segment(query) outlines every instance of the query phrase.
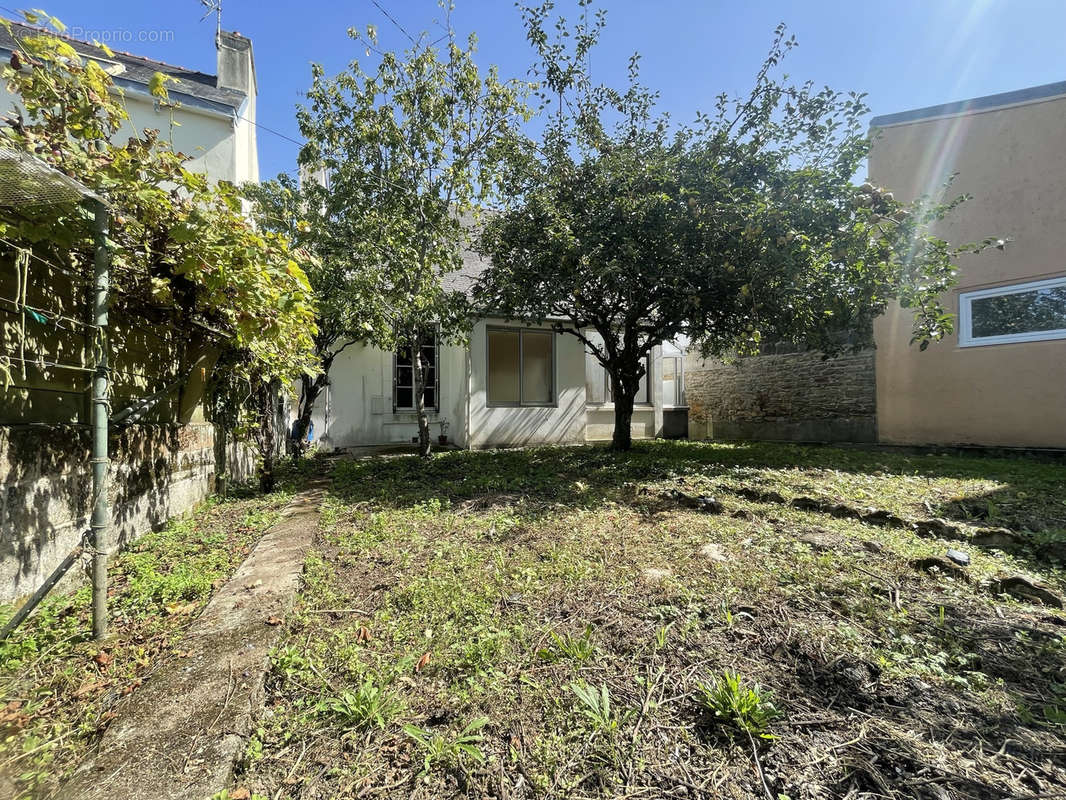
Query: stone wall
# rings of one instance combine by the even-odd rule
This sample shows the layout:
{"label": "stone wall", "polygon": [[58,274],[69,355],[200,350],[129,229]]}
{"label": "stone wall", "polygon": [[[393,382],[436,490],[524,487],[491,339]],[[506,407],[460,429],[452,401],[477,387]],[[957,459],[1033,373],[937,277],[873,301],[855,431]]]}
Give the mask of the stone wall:
{"label": "stone wall", "polygon": [[685,371],[686,396],[689,407],[690,438],[741,439],[822,442],[876,442],[876,392],[873,349],[827,359],[817,352],[775,352],[728,362],[700,359],[693,355],[686,356]]}
{"label": "stone wall", "polygon": [[[0,602],[12,602],[31,594],[78,542],[88,525],[91,507],[90,434],[84,426],[0,426]],[[238,444],[216,441],[213,425],[205,423],[136,425],[112,436],[108,447],[111,454],[110,491],[113,536],[122,546],[173,517],[187,512],[213,491],[220,462],[225,459],[226,474],[235,481],[251,478],[256,464],[249,449]]]}

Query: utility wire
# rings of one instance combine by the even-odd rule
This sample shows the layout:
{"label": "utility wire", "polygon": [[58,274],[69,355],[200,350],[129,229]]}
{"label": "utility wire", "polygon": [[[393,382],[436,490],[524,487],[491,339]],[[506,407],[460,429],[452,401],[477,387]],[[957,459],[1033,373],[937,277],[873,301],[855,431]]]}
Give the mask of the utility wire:
{"label": "utility wire", "polygon": [[[112,313],[118,318],[109,325],[112,331],[123,332],[127,330],[135,330],[153,337],[161,342],[165,343],[172,337],[162,334],[153,327],[128,315],[121,309],[112,309]],[[76,325],[82,328],[91,330],[96,328],[95,324],[57,313],[48,309],[35,307],[27,304],[24,308],[45,318],[45,322],[55,323],[60,321]],[[14,310],[0,306],[0,312],[12,315],[19,315],[21,306],[8,298],[0,298],[0,303],[5,303],[11,306],[15,306]],[[67,330],[60,325],[56,325],[57,330]],[[39,321],[38,324],[45,324]]]}
{"label": "utility wire", "polygon": [[45,317],[48,322],[64,321],[85,328],[96,328],[94,324],[53,312],[49,310],[32,306],[28,304],[19,304],[7,298],[0,298],[0,303],[5,303],[9,305],[15,306],[14,310],[6,308],[0,307],[0,311],[11,314],[20,314],[22,308],[41,316]]}
{"label": "utility wire", "polygon": [[302,147],[305,143],[292,138],[289,136],[272,129],[263,124],[244,116],[240,116],[238,119],[248,122],[261,129],[287,141]]}
{"label": "utility wire", "polygon": [[0,237],[0,242],[5,244],[17,251],[27,251],[30,258],[48,267],[48,268],[78,279],[85,280],[87,283],[91,278],[90,273],[80,273],[74,272],[64,267],[57,265],[42,258],[25,246],[19,245],[5,238]]}
{"label": "utility wire", "polygon": [[417,45],[416,41],[412,35],[384,8],[375,0],[371,0],[371,3],[404,35],[412,44]]}

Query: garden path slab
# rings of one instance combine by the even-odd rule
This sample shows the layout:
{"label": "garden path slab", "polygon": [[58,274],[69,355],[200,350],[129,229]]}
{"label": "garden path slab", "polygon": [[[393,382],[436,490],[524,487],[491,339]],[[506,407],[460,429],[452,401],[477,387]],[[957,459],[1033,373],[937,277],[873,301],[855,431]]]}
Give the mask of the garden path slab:
{"label": "garden path slab", "polygon": [[179,644],[184,657],[175,658],[131,696],[103,736],[96,751],[85,760],[58,796],[64,800],[121,800],[150,797],[160,800],[202,800],[226,788],[255,716],[263,701],[263,687],[271,650],[282,632],[281,620],[290,609],[299,586],[304,557],[316,530],[323,483],[299,495],[284,511],[284,518],[267,532],[231,579],[219,590]]}

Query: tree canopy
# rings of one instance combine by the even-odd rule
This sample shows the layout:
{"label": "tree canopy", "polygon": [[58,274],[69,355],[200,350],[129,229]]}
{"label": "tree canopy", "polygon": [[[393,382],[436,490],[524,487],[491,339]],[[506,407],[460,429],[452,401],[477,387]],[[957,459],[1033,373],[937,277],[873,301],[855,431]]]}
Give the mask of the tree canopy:
{"label": "tree canopy", "polygon": [[350,231],[344,228],[344,217],[334,212],[327,186],[314,180],[304,183],[283,172],[271,180],[242,187],[242,194],[252,202],[253,215],[260,229],[280,233],[313,257],[308,262],[307,276],[315,298],[315,329],[312,340],[316,371],[301,373],[296,425],[291,435],[295,443],[304,441],[310,428],[312,414],[317,400],[328,383],[330,371],[335,360],[345,349],[364,339],[371,339],[383,322],[374,315],[377,284],[372,273],[360,264]]}
{"label": "tree canopy", "polygon": [[464,223],[491,195],[516,122],[526,117],[522,84],[501,81],[494,67],[483,74],[474,61],[476,37],[460,44],[449,24],[436,42],[424,33],[403,54],[380,50],[374,26],[348,33],[377,65],[371,68],[354,59],[346,71],[328,78],[320,65],[313,65],[313,82],[297,118],[306,143],[299,157],[304,170],[320,177],[314,188],[305,184],[308,207],[321,210],[326,240],[321,256],[340,259],[346,268],[361,273],[367,290],[358,310],[358,332],[363,340],[385,350],[409,352],[414,382],[413,393],[423,455],[429,452],[428,418],[424,404],[424,382],[429,366],[422,359],[426,344],[463,342],[471,320],[466,295],[447,287],[444,276],[459,270],[470,233]]}
{"label": "tree canopy", "polygon": [[977,250],[984,245],[952,246],[929,232],[929,225],[959,202],[902,204],[877,187],[852,183],[870,147],[861,122],[867,109],[862,95],[790,82],[776,73],[794,42],[782,24],[747,96],[719,96],[712,113],[699,113],[691,124],[677,125],[655,111],[657,94],[639,83],[639,55],[630,60],[628,85],[622,89],[592,84],[586,67],[606,17],[580,1],[581,17],[571,32],[563,19],[552,21],[553,3],[522,9],[528,38],[536,51],[541,103],[550,115],[539,142],[528,138],[511,152],[503,211],[490,220],[479,245],[493,263],[477,286],[480,305],[532,321],[553,320],[556,330],[579,337],[609,373],[615,405],[614,447],[628,449],[633,400],[645,371],[645,357],[655,344],[686,335],[705,353],[752,352],[764,340],[791,340],[832,352],[840,347],[842,331],[864,332],[893,297],[915,310],[914,341],[925,343],[950,331],[952,322],[938,297],[955,279],[954,259],[962,249]]}

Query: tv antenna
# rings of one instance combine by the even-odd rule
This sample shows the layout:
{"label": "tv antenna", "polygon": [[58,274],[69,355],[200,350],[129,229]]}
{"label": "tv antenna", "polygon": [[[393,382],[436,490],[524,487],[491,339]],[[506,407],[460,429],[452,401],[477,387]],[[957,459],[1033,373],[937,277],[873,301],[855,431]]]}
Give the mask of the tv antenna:
{"label": "tv antenna", "polygon": [[201,5],[207,9],[207,10],[201,18],[201,22],[208,18],[212,14],[216,14],[216,41],[220,39],[221,33],[222,0],[200,0]]}

